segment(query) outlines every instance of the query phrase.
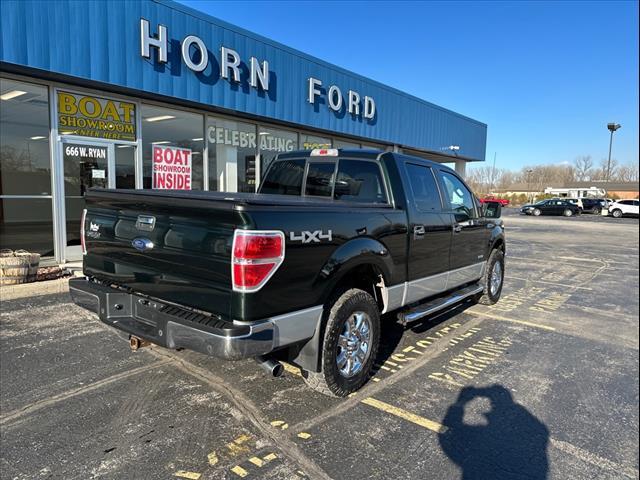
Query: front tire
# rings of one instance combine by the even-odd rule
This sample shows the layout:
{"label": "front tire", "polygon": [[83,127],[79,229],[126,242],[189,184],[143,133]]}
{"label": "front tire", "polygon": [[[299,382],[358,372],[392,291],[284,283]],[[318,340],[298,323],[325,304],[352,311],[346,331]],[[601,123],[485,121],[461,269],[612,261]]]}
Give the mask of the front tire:
{"label": "front tire", "polygon": [[573,211],[570,209],[566,209],[563,214],[565,217],[569,217],[573,216]]}
{"label": "front tire", "polygon": [[619,209],[615,209],[612,213],[612,216],[615,218],[621,218],[623,216],[623,212]]}
{"label": "front tire", "polygon": [[541,211],[541,210],[536,208],[536,209],[533,210],[533,215],[536,216],[540,216],[542,212]]}
{"label": "front tire", "polygon": [[329,305],[325,311],[327,318],[321,346],[321,372],[304,371],[303,376],[308,386],[325,395],[336,397],[344,397],[358,390],[369,378],[374,361],[377,355],[380,335],[380,313],[375,299],[367,292],[357,289],[350,289],[340,295],[334,303]]}
{"label": "front tire", "polygon": [[498,249],[494,249],[491,253],[487,263],[483,278],[484,290],[478,299],[478,303],[485,305],[492,305],[498,302],[500,298],[503,286],[504,280],[505,265],[504,252]]}

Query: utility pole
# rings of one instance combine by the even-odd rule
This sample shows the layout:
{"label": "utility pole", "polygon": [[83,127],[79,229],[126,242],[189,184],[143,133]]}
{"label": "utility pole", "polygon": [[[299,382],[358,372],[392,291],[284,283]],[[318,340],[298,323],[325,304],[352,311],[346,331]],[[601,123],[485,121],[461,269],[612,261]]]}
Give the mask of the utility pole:
{"label": "utility pole", "polygon": [[491,175],[489,188],[489,192],[487,193],[492,193],[494,183],[495,179],[495,169],[497,152],[494,152],[494,156],[492,170]]}
{"label": "utility pole", "polygon": [[530,188],[531,178],[531,174],[533,171],[533,169],[528,169],[526,170],[527,176],[527,191],[528,203],[530,203],[533,201],[531,195]]}
{"label": "utility pole", "polygon": [[610,137],[609,152],[607,166],[606,177],[606,181],[609,182],[611,174],[611,159],[613,135],[613,133],[622,126],[620,124],[612,123],[607,123],[607,127],[610,132]]}

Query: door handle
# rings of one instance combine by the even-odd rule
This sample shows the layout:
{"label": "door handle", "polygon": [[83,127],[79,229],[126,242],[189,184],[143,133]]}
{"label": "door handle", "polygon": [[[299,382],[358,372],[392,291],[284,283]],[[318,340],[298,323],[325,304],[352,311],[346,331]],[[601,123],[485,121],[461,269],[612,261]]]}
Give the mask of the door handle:
{"label": "door handle", "polygon": [[413,227],[414,238],[416,238],[421,237],[425,235],[426,230],[424,225],[417,225]]}
{"label": "door handle", "polygon": [[453,226],[453,232],[455,233],[459,233],[461,232],[463,227],[461,225],[457,224],[456,224],[454,225]]}

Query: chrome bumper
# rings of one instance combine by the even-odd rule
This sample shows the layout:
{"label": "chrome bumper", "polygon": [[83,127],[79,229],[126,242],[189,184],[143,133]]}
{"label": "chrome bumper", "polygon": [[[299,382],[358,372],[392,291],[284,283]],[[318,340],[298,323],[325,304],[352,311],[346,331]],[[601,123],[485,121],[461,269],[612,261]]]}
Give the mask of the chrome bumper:
{"label": "chrome bumper", "polygon": [[274,335],[276,327],[271,320],[244,323],[219,320],[168,304],[99,284],[84,278],[76,278],[69,281],[69,291],[74,302],[80,306],[97,314],[102,322],[155,344],[173,349],[182,348],[229,360],[253,357],[270,353],[277,345]]}

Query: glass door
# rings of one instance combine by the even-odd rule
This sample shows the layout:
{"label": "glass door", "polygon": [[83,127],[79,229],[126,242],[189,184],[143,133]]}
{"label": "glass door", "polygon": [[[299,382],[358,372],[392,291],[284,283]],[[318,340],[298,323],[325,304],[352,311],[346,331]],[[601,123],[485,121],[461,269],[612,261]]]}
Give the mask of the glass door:
{"label": "glass door", "polygon": [[67,261],[80,260],[82,256],[80,241],[80,223],[85,203],[84,196],[89,188],[114,188],[115,184],[114,165],[114,143],[96,140],[86,141],[65,138],[60,143],[61,149],[60,156],[63,165],[64,191],[64,221],[66,237],[65,254]]}

